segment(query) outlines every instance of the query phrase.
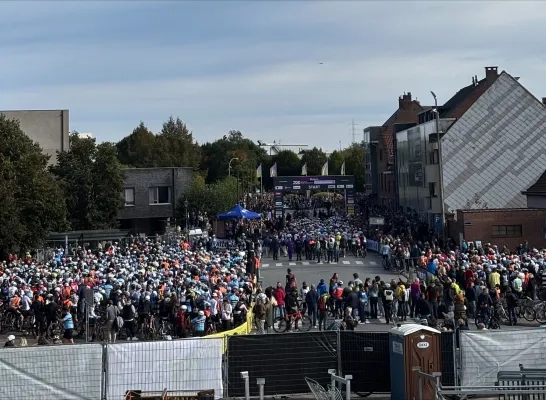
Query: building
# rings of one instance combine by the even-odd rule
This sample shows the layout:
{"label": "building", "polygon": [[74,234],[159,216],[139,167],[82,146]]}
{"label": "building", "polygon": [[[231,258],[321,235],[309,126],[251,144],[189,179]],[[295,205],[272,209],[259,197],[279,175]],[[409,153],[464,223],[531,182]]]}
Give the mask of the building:
{"label": "building", "polygon": [[164,232],[166,227],[170,224],[175,225],[176,207],[177,200],[187,191],[191,183],[192,175],[192,168],[186,167],[178,168],[129,168],[124,170],[125,174],[124,193],[125,207],[119,212],[120,229],[129,229],[136,233],[154,234]]}
{"label": "building", "polygon": [[396,124],[417,124],[419,113],[426,109],[416,100],[412,100],[411,91],[399,97],[398,102],[398,108],[382,126],[378,135],[378,142],[376,147],[377,165],[377,179],[378,183],[377,196],[377,200],[379,204],[388,206],[394,208],[396,204],[397,194],[395,176],[395,160],[394,135]]}
{"label": "building", "polygon": [[378,177],[377,170],[378,166],[377,164],[378,160],[377,153],[378,138],[382,127],[376,126],[371,126],[363,129],[363,142],[365,158],[365,183],[364,190],[365,194],[372,197],[376,197],[378,193]]}
{"label": "building", "polygon": [[[526,203],[528,208],[542,208],[546,209],[546,170],[531,187],[530,187],[521,193],[526,197]],[[546,104],[546,98],[542,99],[543,104]]]}
{"label": "building", "polygon": [[546,248],[546,209],[523,209],[457,210],[457,219],[450,224],[450,236],[461,243],[463,239],[469,242],[479,241],[483,244],[490,243],[498,246],[501,250],[505,246],[512,251],[527,240],[531,248]]}
{"label": "building", "polygon": [[[527,206],[527,200],[522,193],[533,184],[546,169],[546,161],[540,155],[546,147],[546,107],[523,87],[516,78],[503,71],[499,76],[497,67],[486,67],[486,77],[480,81],[474,76],[471,85],[462,89],[439,110],[439,120],[442,150],[444,210],[455,218],[457,210],[480,209],[519,209]],[[397,133],[397,155],[399,204],[419,213],[438,229],[441,213],[437,139],[435,113],[427,111],[420,114],[419,126]],[[417,139],[419,149],[423,154],[416,160],[414,147]],[[415,170],[423,174],[422,178],[415,178]]]}
{"label": "building", "polygon": [[50,156],[50,163],[56,163],[56,152],[68,150],[69,146],[69,136],[70,132],[69,125],[69,110],[19,110],[17,111],[0,111],[8,119],[18,120],[21,128],[31,139],[39,144],[45,153]]}

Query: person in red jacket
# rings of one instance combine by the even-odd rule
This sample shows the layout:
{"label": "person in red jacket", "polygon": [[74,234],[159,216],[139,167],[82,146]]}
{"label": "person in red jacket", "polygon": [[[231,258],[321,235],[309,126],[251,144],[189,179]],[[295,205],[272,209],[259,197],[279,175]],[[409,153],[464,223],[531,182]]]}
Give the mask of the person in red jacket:
{"label": "person in red jacket", "polygon": [[286,296],[285,292],[282,287],[282,285],[279,281],[277,284],[277,288],[274,290],[273,295],[277,303],[277,307],[276,307],[274,316],[275,318],[279,316],[283,318],[285,317],[285,296]]}

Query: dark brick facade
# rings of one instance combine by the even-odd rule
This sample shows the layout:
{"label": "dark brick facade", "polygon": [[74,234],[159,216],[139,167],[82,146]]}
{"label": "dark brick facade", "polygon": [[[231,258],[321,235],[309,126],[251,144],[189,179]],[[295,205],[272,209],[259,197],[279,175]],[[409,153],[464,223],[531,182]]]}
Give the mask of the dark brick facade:
{"label": "dark brick facade", "polygon": [[[466,241],[481,241],[482,244],[489,243],[496,245],[501,249],[505,246],[514,251],[520,243],[527,241],[531,247],[540,248],[546,247],[546,209],[486,209],[482,210],[457,210],[457,221],[450,221],[449,225],[450,231],[450,236],[458,242],[460,237],[460,232]],[[511,234],[501,235],[495,234],[493,226],[521,226],[521,234]]]}
{"label": "dark brick facade", "polygon": [[[134,205],[125,206],[120,212],[119,217],[123,225],[128,226],[123,220],[162,219],[173,218],[175,214],[175,208],[177,200],[187,191],[191,183],[192,175],[192,168],[131,168],[123,170],[126,176],[124,184],[125,188],[134,188]],[[171,195],[170,204],[150,204],[150,188],[155,187],[164,187],[166,186],[171,188]]]}
{"label": "dark brick facade", "polygon": [[411,92],[399,97],[399,109],[383,124],[379,138],[377,148],[378,197],[378,202],[384,205],[388,205],[392,207],[396,204],[396,193],[394,169],[395,165],[393,132],[395,124],[401,124],[418,123],[419,118],[419,114],[424,109],[417,100],[412,100]]}

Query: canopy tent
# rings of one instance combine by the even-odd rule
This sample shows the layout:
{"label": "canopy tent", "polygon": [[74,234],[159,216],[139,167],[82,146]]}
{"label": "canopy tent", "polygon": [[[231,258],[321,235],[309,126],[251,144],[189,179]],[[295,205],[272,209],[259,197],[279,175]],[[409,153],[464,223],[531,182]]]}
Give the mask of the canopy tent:
{"label": "canopy tent", "polygon": [[261,214],[248,210],[244,208],[239,204],[229,211],[222,213],[218,214],[217,217],[218,220],[244,219],[261,219]]}

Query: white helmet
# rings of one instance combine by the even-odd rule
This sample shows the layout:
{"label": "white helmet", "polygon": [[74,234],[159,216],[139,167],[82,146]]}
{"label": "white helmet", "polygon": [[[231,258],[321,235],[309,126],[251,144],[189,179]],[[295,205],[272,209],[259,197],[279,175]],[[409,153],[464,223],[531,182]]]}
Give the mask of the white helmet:
{"label": "white helmet", "polygon": [[204,312],[203,311],[199,311],[198,315],[200,316],[204,316]]}
{"label": "white helmet", "polygon": [[181,308],[184,312],[185,311],[187,310],[187,306],[186,305],[182,305]]}

